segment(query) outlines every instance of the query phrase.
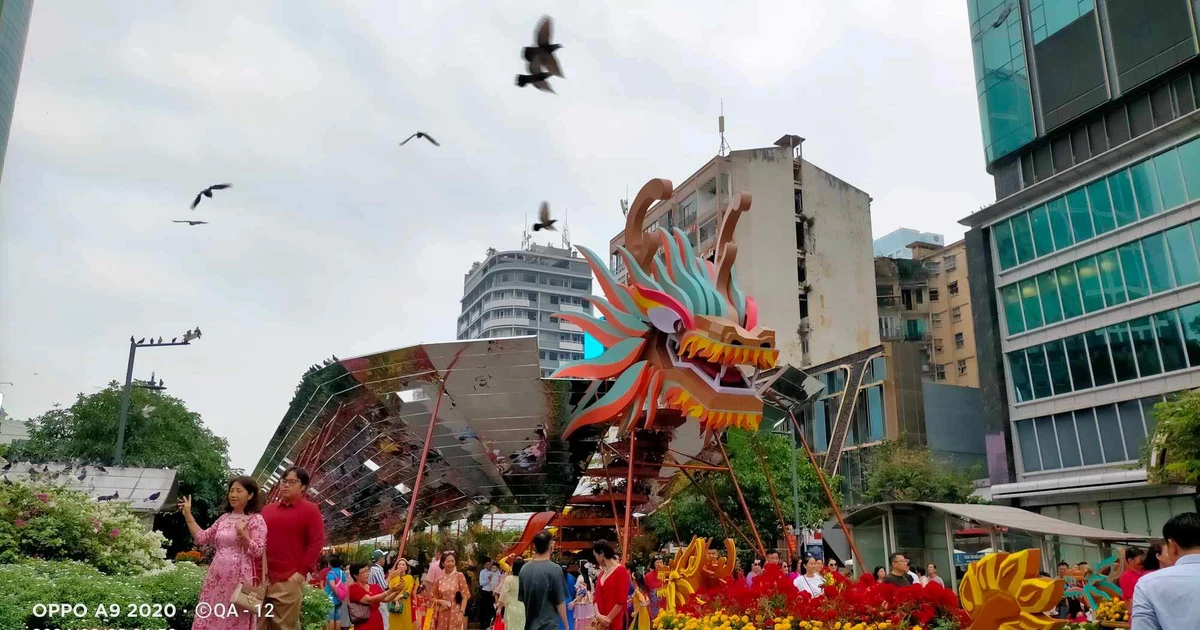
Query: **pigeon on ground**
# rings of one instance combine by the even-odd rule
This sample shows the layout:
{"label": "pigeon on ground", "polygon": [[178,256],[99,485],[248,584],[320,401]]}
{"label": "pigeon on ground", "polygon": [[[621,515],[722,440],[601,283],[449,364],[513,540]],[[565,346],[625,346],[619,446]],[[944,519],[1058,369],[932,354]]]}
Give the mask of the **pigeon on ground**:
{"label": "pigeon on ground", "polygon": [[194,210],[200,202],[203,197],[213,198],[213,191],[227,189],[231,187],[231,184],[227,183],[223,184],[216,184],[208,187],[197,194],[190,208]]}
{"label": "pigeon on ground", "polygon": [[136,343],[139,345],[144,343],[146,339],[146,338],[143,337],[143,338],[137,341]]}
{"label": "pigeon on ground", "polygon": [[1,468],[0,469],[0,473],[6,473],[10,470],[12,466],[12,462],[8,462]]}
{"label": "pigeon on ground", "polygon": [[204,225],[209,223],[205,221],[179,220],[173,220],[172,223],[182,224],[186,224],[190,226]]}
{"label": "pigeon on ground", "polygon": [[523,48],[523,58],[530,63],[531,71],[542,67],[553,76],[564,77],[554,53],[563,46],[551,42],[553,33],[553,20],[548,16],[543,16],[535,29],[535,46]]}
{"label": "pigeon on ground", "polygon": [[156,500],[161,496],[161,492],[154,492],[146,497],[143,501],[148,501],[147,502]]}
{"label": "pigeon on ground", "polygon": [[440,144],[428,134],[422,131],[418,131],[407,138],[398,145],[403,146],[407,143],[414,138],[423,139],[427,140],[435,146],[440,146]]}
{"label": "pigeon on ground", "polygon": [[119,498],[119,491],[114,491],[113,495],[105,495],[97,497],[96,500],[99,502],[110,501]]}
{"label": "pigeon on ground", "polygon": [[75,477],[77,480],[82,481],[86,478],[87,474],[87,472],[86,467],[81,467],[79,475]]}
{"label": "pigeon on ground", "polygon": [[13,485],[13,482],[10,481],[7,476],[4,476],[3,479],[4,485],[9,486]]}
{"label": "pigeon on ground", "polygon": [[102,473],[106,473],[108,472],[104,466],[99,465],[95,465],[96,470],[97,470]]}
{"label": "pigeon on ground", "polygon": [[557,231],[553,226],[557,220],[550,217],[550,212],[548,202],[542,202],[539,210],[538,221],[532,226],[534,231],[546,230]]}
{"label": "pigeon on ground", "polygon": [[175,343],[177,342],[178,338],[179,337],[173,337],[170,343],[174,344]]}
{"label": "pigeon on ground", "polygon": [[162,344],[163,342],[163,338],[160,336],[157,341],[158,344]]}

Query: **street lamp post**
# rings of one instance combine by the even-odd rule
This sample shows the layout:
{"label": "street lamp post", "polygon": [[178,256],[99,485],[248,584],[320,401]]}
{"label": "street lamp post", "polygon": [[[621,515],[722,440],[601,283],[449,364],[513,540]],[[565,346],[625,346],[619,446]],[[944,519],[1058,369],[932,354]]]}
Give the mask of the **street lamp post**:
{"label": "street lamp post", "polygon": [[177,337],[168,342],[163,342],[160,336],[156,343],[155,338],[136,340],[131,336],[126,378],[123,390],[117,443],[115,457],[115,465],[123,465],[123,449],[130,399],[136,350],[141,347],[161,347],[190,345],[190,341],[201,337],[201,330],[197,327],[186,332],[181,341],[176,341]]}

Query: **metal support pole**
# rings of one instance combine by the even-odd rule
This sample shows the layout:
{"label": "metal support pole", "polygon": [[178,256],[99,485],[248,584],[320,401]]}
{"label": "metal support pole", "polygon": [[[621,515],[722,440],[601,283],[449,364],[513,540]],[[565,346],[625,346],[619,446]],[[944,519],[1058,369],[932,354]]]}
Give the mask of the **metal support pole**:
{"label": "metal support pole", "polygon": [[123,391],[118,434],[116,449],[114,460],[115,465],[120,466],[123,464],[123,453],[124,439],[130,402],[132,380],[137,344],[131,339],[128,359],[126,379]]}
{"label": "metal support pole", "polygon": [[[787,523],[782,511],[773,481],[764,456],[761,449],[761,445],[755,442],[754,447],[766,480],[767,481],[772,501],[777,517],[780,521],[781,528],[780,533],[786,536]],[[790,568],[792,561],[792,556],[790,546],[785,544],[787,562]],[[752,436],[752,440],[757,439]]]}
{"label": "metal support pole", "polygon": [[801,532],[800,519],[800,507],[798,487],[798,464],[796,454],[797,446],[795,429],[789,429],[789,435],[791,439],[791,472],[792,482],[793,514],[793,531],[799,537]]}
{"label": "metal support pole", "polygon": [[720,436],[716,436],[715,440],[723,456],[738,499],[741,506],[747,519],[752,533],[757,544],[758,550],[765,560],[766,554],[765,546],[759,534],[752,515],[746,503],[738,482],[736,474],[732,467],[731,461],[723,444],[720,440]]}
{"label": "metal support pole", "polygon": [[821,468],[817,464],[816,459],[800,431],[800,425],[789,408],[788,414],[802,446],[821,484],[826,497],[835,516],[846,537],[855,560],[856,566],[861,568],[855,571],[865,570],[863,558],[853,539],[852,532],[846,524],[839,508]]}
{"label": "metal support pole", "polygon": [[632,537],[631,533],[632,499],[633,489],[632,487],[636,441],[636,429],[632,429],[629,433],[629,456],[627,460],[627,481],[625,507],[624,524],[625,536],[622,542],[622,562],[628,561],[629,557],[628,553]]}

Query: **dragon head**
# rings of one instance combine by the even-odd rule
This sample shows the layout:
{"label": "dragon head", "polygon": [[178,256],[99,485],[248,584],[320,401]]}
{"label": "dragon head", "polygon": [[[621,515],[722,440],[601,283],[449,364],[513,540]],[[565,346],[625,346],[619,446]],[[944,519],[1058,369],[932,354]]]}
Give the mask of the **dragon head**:
{"label": "dragon head", "polygon": [[719,431],[731,426],[756,429],[761,421],[763,403],[755,385],[762,370],[774,367],[779,356],[774,331],[759,326],[756,302],[739,289],[734,271],[737,247],[732,238],[739,216],[750,209],[751,195],[739,192],[724,215],[718,237],[715,263],[696,256],[689,238],[679,229],[642,231],[646,213],[654,201],[670,199],[673,189],[669,181],[657,178],[644,185],[627,214],[626,246],[617,248],[629,271],[625,282],[618,282],[599,256],[579,245],[605,296],[592,298],[604,320],[580,313],[558,313],[556,318],[578,325],[607,348],[601,356],[564,365],[553,376],[616,380],[605,395],[576,411],[564,433],[565,438],[581,426],[622,419],[626,427],[645,419],[645,426],[652,426],[658,409],[673,409],[699,420],[707,429]]}

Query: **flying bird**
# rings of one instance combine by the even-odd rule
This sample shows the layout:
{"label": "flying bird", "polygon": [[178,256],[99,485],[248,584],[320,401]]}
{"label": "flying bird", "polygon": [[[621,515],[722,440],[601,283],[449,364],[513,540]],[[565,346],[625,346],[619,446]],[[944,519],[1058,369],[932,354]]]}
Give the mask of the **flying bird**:
{"label": "flying bird", "polygon": [[186,224],[190,226],[204,225],[209,223],[206,221],[182,220],[173,220],[172,223],[182,224]]}
{"label": "flying bird", "polygon": [[553,76],[564,77],[559,64],[554,54],[556,50],[561,49],[561,45],[552,43],[553,20],[548,16],[543,16],[535,29],[535,46],[524,48],[522,52],[523,57],[530,65],[530,70],[535,71],[542,67]]}
{"label": "flying bird", "polygon": [[143,500],[147,502],[157,500],[161,496],[161,492],[154,492],[146,497],[146,498]]}
{"label": "flying bird", "polygon": [[399,146],[403,146],[414,138],[423,139],[427,140],[435,146],[441,146],[438,142],[428,134],[419,130],[418,132],[414,133],[399,144]]}
{"label": "flying bird", "polygon": [[558,220],[550,218],[550,211],[548,202],[543,201],[539,210],[538,221],[532,226],[534,231],[546,230],[557,231],[553,226]]}
{"label": "flying bird", "polygon": [[95,465],[96,470],[97,470],[102,473],[106,473],[108,472],[104,466],[99,465]]}
{"label": "flying bird", "polygon": [[548,72],[543,71],[541,72],[535,72],[531,74],[517,75],[515,84],[519,87],[524,87],[527,85],[532,85],[539,90],[551,93],[555,93],[547,80],[552,75]]}
{"label": "flying bird", "polygon": [[194,210],[200,202],[203,197],[213,198],[213,191],[231,188],[232,184],[226,183],[224,184],[215,184],[203,190],[197,194],[191,205],[191,209]]}
{"label": "flying bird", "polygon": [[149,418],[150,414],[157,408],[155,406],[145,405],[141,411],[141,415],[145,418]]}

